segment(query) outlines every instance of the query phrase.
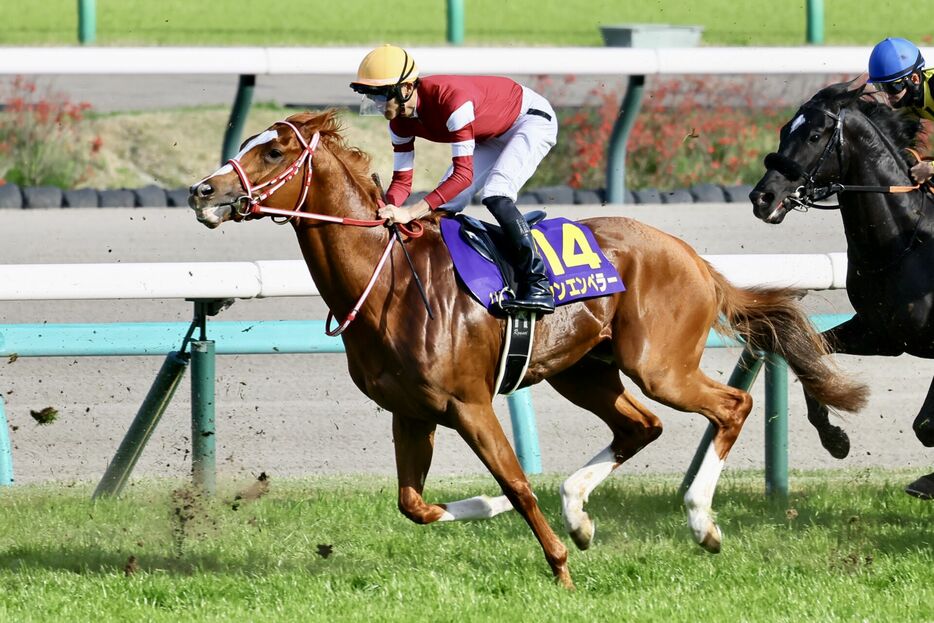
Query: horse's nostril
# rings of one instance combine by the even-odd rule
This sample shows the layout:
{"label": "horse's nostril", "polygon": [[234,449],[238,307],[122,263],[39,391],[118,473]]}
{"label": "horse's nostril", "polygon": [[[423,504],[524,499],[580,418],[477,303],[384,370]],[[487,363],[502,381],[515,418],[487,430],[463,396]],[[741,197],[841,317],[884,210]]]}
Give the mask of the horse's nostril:
{"label": "horse's nostril", "polygon": [[755,207],[766,207],[770,205],[774,198],[772,193],[754,190],[749,194],[749,198]]}
{"label": "horse's nostril", "polygon": [[199,184],[195,187],[191,189],[193,195],[196,195],[200,198],[207,198],[213,195],[215,191],[214,187],[210,183],[204,182]]}

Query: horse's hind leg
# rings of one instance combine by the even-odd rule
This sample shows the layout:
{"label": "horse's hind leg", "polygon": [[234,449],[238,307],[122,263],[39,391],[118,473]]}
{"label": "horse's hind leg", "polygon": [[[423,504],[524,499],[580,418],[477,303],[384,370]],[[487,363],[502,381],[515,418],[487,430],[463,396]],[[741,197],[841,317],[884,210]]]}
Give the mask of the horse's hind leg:
{"label": "horse's hind leg", "polygon": [[660,435],[663,429],[660,420],[630,395],[623,387],[617,366],[591,358],[586,358],[548,381],[557,391],[573,403],[597,415],[607,424],[613,435],[611,443],[584,466],[566,479],[561,488],[562,509],[566,528],[575,543],[582,551],[590,547],[594,535],[594,523],[583,509],[591,492],[619,466]]}
{"label": "horse's hind leg", "polygon": [[[892,345],[884,338],[874,333],[866,326],[861,317],[857,315],[843,323],[826,331],[822,334],[827,341],[831,352],[840,354],[897,356],[902,353],[902,348]],[[805,392],[808,420],[817,431],[822,445],[834,458],[841,459],[848,455],[850,448],[850,441],[846,432],[840,427],[830,422],[828,408]]]}
{"label": "horse's hind leg", "polygon": [[695,540],[708,551],[718,552],[721,544],[721,533],[712,516],[712,500],[723,465],[752,407],[752,400],[748,393],[717,382],[705,375],[699,367],[704,348],[709,320],[690,323],[671,315],[656,314],[649,320],[640,324],[618,327],[615,333],[620,337],[614,343],[614,355],[624,373],[635,381],[646,396],[678,410],[703,414],[715,427],[716,431],[695,478],[684,497],[690,526]]}

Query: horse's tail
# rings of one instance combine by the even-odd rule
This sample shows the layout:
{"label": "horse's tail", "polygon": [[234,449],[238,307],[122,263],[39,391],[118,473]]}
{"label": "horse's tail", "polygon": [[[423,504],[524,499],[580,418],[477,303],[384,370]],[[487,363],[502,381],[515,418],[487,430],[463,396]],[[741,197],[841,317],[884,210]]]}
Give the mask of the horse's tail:
{"label": "horse's tail", "polygon": [[780,355],[785,359],[808,393],[823,404],[842,411],[855,412],[864,407],[868,396],[867,386],[847,378],[828,358],[829,350],[826,340],[813,326],[798,301],[803,292],[792,288],[740,288],[735,286],[708,264],[709,269],[715,281],[720,315],[716,328],[721,334],[732,337],[742,336],[751,348]]}

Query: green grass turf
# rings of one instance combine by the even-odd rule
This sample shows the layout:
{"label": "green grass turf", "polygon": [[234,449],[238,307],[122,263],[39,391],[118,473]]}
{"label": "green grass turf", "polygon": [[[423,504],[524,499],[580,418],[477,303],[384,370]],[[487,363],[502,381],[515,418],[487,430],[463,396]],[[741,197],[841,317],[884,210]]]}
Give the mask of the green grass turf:
{"label": "green grass turf", "polygon": [[[692,543],[673,477],[618,476],[593,493],[588,509],[597,522],[597,538],[588,552],[572,550],[569,563],[578,590],[569,593],[555,586],[539,547],[521,518],[512,512],[488,521],[417,526],[396,511],[394,482],[385,478],[351,477],[278,481],[273,477],[266,495],[233,503],[235,484],[213,500],[172,492],[173,482],[136,483],[122,499],[89,502],[91,486],[18,486],[0,493],[0,621],[589,621],[930,621],[934,601],[932,505],[903,495],[900,485],[912,475],[895,472],[794,472],[791,500],[778,506],[762,497],[761,473],[726,473],[714,504],[725,536],[723,553],[711,556]],[[447,501],[494,491],[489,478],[431,479],[426,494],[430,501]],[[539,477],[532,481],[550,523],[562,535],[556,477]]]}
{"label": "green grass turf", "polygon": [[[185,0],[96,0],[97,45],[253,45],[274,46],[367,45],[389,42],[408,45],[443,44],[446,40],[446,5],[442,0],[411,0],[401,3],[343,0],[339,3],[319,0],[268,0],[260,3],[241,0],[214,0],[208,3]],[[704,26],[703,42],[708,45],[800,45],[806,41],[806,2],[788,2],[717,0],[646,0],[634,3],[615,0],[565,0],[557,3],[538,0],[464,0],[465,45],[496,45],[592,46],[603,45],[598,25],[628,23],[666,23]],[[833,45],[869,45],[887,36],[900,36],[930,44],[932,29],[918,3],[836,0],[823,3],[825,43]],[[76,44],[78,12],[75,0],[38,0],[7,5],[0,34],[0,45]]]}

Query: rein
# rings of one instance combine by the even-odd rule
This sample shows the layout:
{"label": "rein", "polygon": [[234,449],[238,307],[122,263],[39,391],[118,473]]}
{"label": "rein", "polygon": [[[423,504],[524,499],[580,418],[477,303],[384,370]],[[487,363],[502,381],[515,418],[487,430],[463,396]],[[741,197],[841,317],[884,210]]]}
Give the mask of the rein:
{"label": "rein", "polygon": [[[366,227],[387,226],[387,220],[359,219],[307,212],[301,210],[308,196],[313,174],[312,159],[320,139],[320,133],[316,131],[310,142],[306,141],[298,129],[289,121],[277,122],[292,130],[303,149],[295,161],[279,174],[263,183],[255,185],[251,183],[242,165],[236,157],[227,161],[237,173],[245,194],[237,199],[238,208],[234,210],[241,219],[257,219],[266,215],[288,217],[276,223],[285,224],[296,218],[314,220],[351,226]],[[411,238],[419,238],[424,232],[424,227],[416,220],[410,228],[400,224],[389,225],[391,232],[385,248],[366,286],[352,309],[341,323],[335,329],[330,328],[334,313],[329,309],[324,332],[331,337],[341,335],[356,317],[376,282],[390,254],[394,243],[403,244],[399,231]],[[285,210],[262,205],[264,201],[294,178],[303,167],[305,172],[300,196],[293,210]],[[406,250],[402,246],[420,288],[421,284]],[[384,207],[383,200],[377,200],[378,207]],[[423,297],[427,306],[428,302],[423,293]],[[266,188],[259,195],[255,193]]]}

